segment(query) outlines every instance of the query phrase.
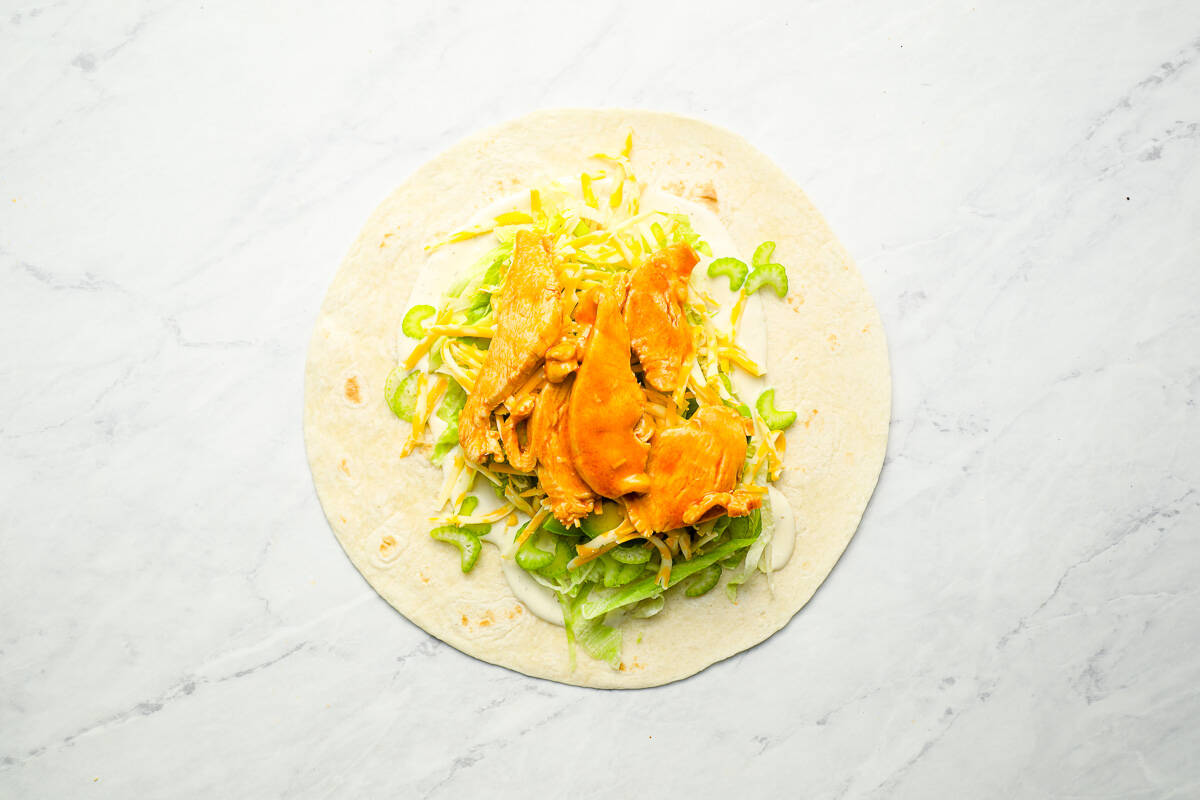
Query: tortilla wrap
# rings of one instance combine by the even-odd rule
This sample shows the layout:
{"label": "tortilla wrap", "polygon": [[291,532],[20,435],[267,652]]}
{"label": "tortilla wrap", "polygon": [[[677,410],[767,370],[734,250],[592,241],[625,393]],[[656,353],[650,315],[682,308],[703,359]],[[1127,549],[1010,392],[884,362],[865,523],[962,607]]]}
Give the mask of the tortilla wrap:
{"label": "tortilla wrap", "polygon": [[[823,582],[852,537],[875,486],[884,457],[890,412],[890,371],[880,317],[857,268],[803,192],[771,161],[738,136],[706,123],[665,113],[623,110],[554,110],[538,112],[473,135],[435,157],[395,190],[374,212],[336,274],[319,314],[306,365],[304,427],[308,456],[319,498],[336,536],[358,570],[389,604],[422,629],[471,656],[527,674],[566,683],[602,688],[655,686],[683,678],[766,639],[786,624]],[[487,546],[472,573],[463,574],[456,550],[428,536],[441,473],[421,452],[399,457],[410,426],[391,413],[384,399],[384,380],[397,361],[396,334],[413,283],[427,256],[423,246],[461,227],[473,212],[503,197],[594,166],[588,155],[617,149],[628,129],[634,130],[633,164],[639,181],[689,198],[716,193],[715,210],[743,254],[767,238],[778,243],[774,260],[787,266],[791,289],[785,301],[767,298],[768,380],[776,389],[776,407],[798,410],[798,422],[787,432],[786,470],[776,486],[787,496],[797,515],[797,541],[789,562],[773,576],[773,597],[762,574],[744,584],[734,605],[720,588],[693,600],[674,592],[662,614],[625,621],[621,670],[580,653],[572,670],[563,629],[535,617],[514,598],[502,574],[498,549]]]}

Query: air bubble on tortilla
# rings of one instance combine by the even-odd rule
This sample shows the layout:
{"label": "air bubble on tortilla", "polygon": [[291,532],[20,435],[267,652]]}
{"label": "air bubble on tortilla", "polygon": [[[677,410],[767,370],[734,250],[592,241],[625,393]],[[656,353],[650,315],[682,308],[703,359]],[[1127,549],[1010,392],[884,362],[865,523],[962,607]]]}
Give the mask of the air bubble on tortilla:
{"label": "air bubble on tortilla", "polygon": [[376,566],[380,568],[389,568],[398,562],[407,542],[404,532],[402,521],[397,514],[393,514],[372,533],[367,541],[367,549],[370,560]]}
{"label": "air bubble on tortilla", "polygon": [[335,468],[339,479],[340,479],[352,485],[357,485],[359,481],[355,463],[349,455],[342,455],[338,460]]}

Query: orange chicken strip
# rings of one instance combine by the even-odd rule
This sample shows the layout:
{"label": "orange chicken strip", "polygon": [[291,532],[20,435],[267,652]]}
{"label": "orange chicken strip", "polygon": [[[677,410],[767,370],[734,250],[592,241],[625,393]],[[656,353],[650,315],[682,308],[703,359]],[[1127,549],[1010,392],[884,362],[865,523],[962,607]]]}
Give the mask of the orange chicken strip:
{"label": "orange chicken strip", "polygon": [[645,397],[630,367],[630,340],[616,297],[605,289],[592,289],[580,302],[576,315],[576,321],[591,325],[568,404],[568,440],[575,469],[592,490],[603,497],[616,498],[628,493],[645,491],[650,484],[645,469],[649,446],[635,434],[643,428]]}
{"label": "orange chicken strip", "polygon": [[546,503],[557,520],[567,527],[591,513],[597,506],[598,498],[582,480],[572,463],[567,433],[568,401],[573,380],[569,377],[562,382],[548,384],[538,396],[528,428],[530,450],[536,456],[539,483],[547,494]]}
{"label": "orange chicken strip", "polygon": [[725,406],[706,406],[679,426],[658,431],[652,442],[647,467],[650,478],[649,491],[628,501],[629,517],[640,534],[667,531],[695,523],[715,512],[742,517],[761,505],[761,497],[742,490],[733,491],[746,453],[746,443],[741,416]]}
{"label": "orange chicken strip", "polygon": [[511,265],[502,285],[492,299],[496,320],[496,331],[459,419],[460,440],[467,458],[481,463],[489,454],[499,461],[504,460],[500,437],[490,422],[492,411],[522,385],[534,373],[549,348],[559,337],[562,323],[560,305],[562,286],[556,271],[548,242],[545,238],[525,230],[517,232]]}
{"label": "orange chicken strip", "polygon": [[699,258],[689,244],[679,243],[656,252],[631,272],[628,294],[624,304],[624,316],[630,332],[632,347],[643,367],[646,384],[662,392],[671,393],[676,389],[682,368],[692,351],[692,334],[683,310],[688,297],[688,279]]}

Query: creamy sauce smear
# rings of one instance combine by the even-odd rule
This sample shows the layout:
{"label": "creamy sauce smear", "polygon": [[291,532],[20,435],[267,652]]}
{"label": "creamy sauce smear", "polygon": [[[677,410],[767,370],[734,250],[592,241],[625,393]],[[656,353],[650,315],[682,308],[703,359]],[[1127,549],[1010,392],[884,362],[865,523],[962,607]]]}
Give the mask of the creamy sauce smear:
{"label": "creamy sauce smear", "polygon": [[[422,304],[438,307],[444,294],[465,269],[496,247],[495,238],[487,234],[473,239],[445,246],[432,253],[416,278],[406,309]],[[502,520],[481,540],[495,546],[501,554],[501,569],[513,594],[532,614],[552,624],[563,626],[562,611],[555,592],[537,582],[515,562],[512,544],[519,525],[509,526]],[[713,212],[703,206],[658,189],[648,188],[641,194],[640,210],[687,214],[696,233],[707,242],[716,257],[735,256],[744,261],[727,229]],[[764,511],[764,526],[771,525],[770,570],[780,570],[791,557],[795,543],[795,515],[785,495],[770,485]],[[738,329],[737,341],[758,364],[767,364],[767,335],[762,293],[749,296]],[[703,292],[719,303],[717,326],[724,331],[730,330],[730,315],[738,293],[730,291],[727,278],[707,276],[707,266],[713,259],[702,254],[691,276],[690,287],[692,292]],[[490,224],[497,215],[511,211],[530,211],[529,193],[524,191],[504,197],[480,210],[467,221],[467,227]],[[767,386],[766,379],[738,370],[730,377],[738,394],[750,406]],[[471,494],[480,501],[474,514],[486,514],[502,506],[484,477],[477,476]],[[397,361],[405,359],[418,342],[397,330]],[[434,414],[429,423],[433,437],[440,435],[447,425]],[[444,465],[452,465],[457,449],[445,457]],[[522,523],[529,518],[517,511]],[[427,358],[420,365],[427,369]]]}

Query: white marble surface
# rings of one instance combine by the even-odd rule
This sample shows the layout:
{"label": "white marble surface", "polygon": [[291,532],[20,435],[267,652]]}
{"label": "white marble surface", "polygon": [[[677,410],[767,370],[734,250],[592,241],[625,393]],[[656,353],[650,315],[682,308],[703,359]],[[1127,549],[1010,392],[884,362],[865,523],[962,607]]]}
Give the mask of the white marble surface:
{"label": "white marble surface", "polygon": [[[364,3],[360,10],[233,3],[5,3],[0,21],[0,797],[348,796],[691,796],[1159,798],[1200,796],[1200,408],[1200,14],[1194,1],[994,4],[788,4],[543,6],[535,22],[517,22],[502,5]],[[812,604],[773,640],[681,684],[644,692],[602,693],[538,681],[472,660],[426,636],[378,599],[336,547],[312,489],[301,442],[301,371],[311,323],[335,267],[375,203],[424,159],[477,127],[543,106],[638,105],[695,114],[740,131],[799,179],[860,263],[887,324],[896,386],[892,438],[882,482],[852,547]]]}

